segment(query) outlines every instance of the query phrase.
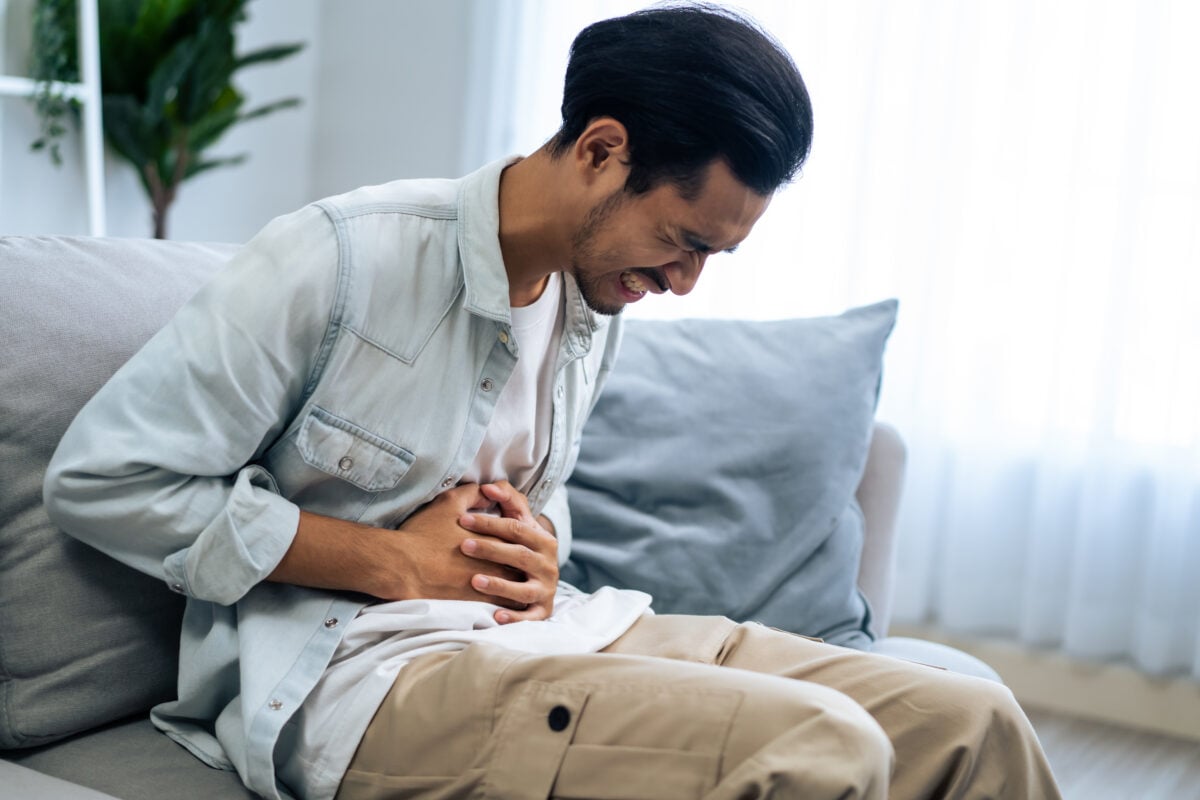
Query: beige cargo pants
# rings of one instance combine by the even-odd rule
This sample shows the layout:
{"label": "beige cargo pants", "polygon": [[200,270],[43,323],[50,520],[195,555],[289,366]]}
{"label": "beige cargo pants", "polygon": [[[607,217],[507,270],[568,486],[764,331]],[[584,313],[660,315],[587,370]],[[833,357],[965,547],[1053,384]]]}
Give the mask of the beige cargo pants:
{"label": "beige cargo pants", "polygon": [[739,625],[721,617],[646,616],[601,654],[539,657],[487,645],[419,657],[404,669],[367,730],[336,797],[340,800],[391,798],[487,798],[509,800],[557,798],[750,800],[754,798],[1009,798],[1029,800],[1059,796],[1037,737],[1009,691],[999,684],[889,658],[827,645],[753,624]]}

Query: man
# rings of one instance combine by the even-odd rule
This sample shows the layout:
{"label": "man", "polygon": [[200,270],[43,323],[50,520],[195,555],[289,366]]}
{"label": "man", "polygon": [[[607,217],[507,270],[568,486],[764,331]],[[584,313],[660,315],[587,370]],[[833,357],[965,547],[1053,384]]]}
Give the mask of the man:
{"label": "man", "polygon": [[620,310],[650,294],[690,292],[711,252],[736,248],[807,155],[812,115],[801,77],[783,50],[746,20],[717,8],[687,6],[646,11],[590,26],[575,41],[566,80],[561,131],[534,155],[491,165],[460,181],[407,181],[352,191],[274,221],[86,406],[64,438],[46,477],[47,506],[61,527],[186,594],[178,699],[153,710],[155,725],[212,766],[236,769],[249,788],[268,797],[785,797],[1055,796],[1048,768],[1025,718],[1003,687],[718,618],[655,617],[642,593],[607,589],[588,596],[556,581],[570,531],[563,487],[583,424],[616,355]]}

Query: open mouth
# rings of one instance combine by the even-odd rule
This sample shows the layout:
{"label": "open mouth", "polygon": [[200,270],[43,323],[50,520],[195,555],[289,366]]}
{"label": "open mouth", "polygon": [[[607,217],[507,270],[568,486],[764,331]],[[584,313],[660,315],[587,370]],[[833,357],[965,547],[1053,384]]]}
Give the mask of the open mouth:
{"label": "open mouth", "polygon": [[620,281],[626,292],[639,298],[645,295],[649,288],[640,276],[630,271],[621,272]]}
{"label": "open mouth", "polygon": [[634,299],[639,299],[648,292],[662,293],[667,290],[657,276],[631,270],[620,273],[620,283],[625,292]]}

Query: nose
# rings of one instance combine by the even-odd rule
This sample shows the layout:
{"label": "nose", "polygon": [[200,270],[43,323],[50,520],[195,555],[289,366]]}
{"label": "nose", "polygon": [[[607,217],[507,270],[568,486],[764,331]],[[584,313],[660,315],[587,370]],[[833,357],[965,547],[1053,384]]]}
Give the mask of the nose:
{"label": "nose", "polygon": [[681,296],[691,292],[698,280],[706,260],[707,254],[695,252],[684,253],[682,258],[664,267],[664,271],[667,275],[672,293]]}

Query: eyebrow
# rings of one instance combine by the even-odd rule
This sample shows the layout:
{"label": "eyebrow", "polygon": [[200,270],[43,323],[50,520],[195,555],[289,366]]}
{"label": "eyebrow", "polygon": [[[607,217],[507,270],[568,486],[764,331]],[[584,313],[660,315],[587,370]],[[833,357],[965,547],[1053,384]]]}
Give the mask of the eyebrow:
{"label": "eyebrow", "polygon": [[[714,248],[710,245],[699,235],[686,229],[681,231],[681,235],[688,247],[705,254],[713,253]],[[737,251],[738,245],[726,249],[722,252],[731,253]]]}

